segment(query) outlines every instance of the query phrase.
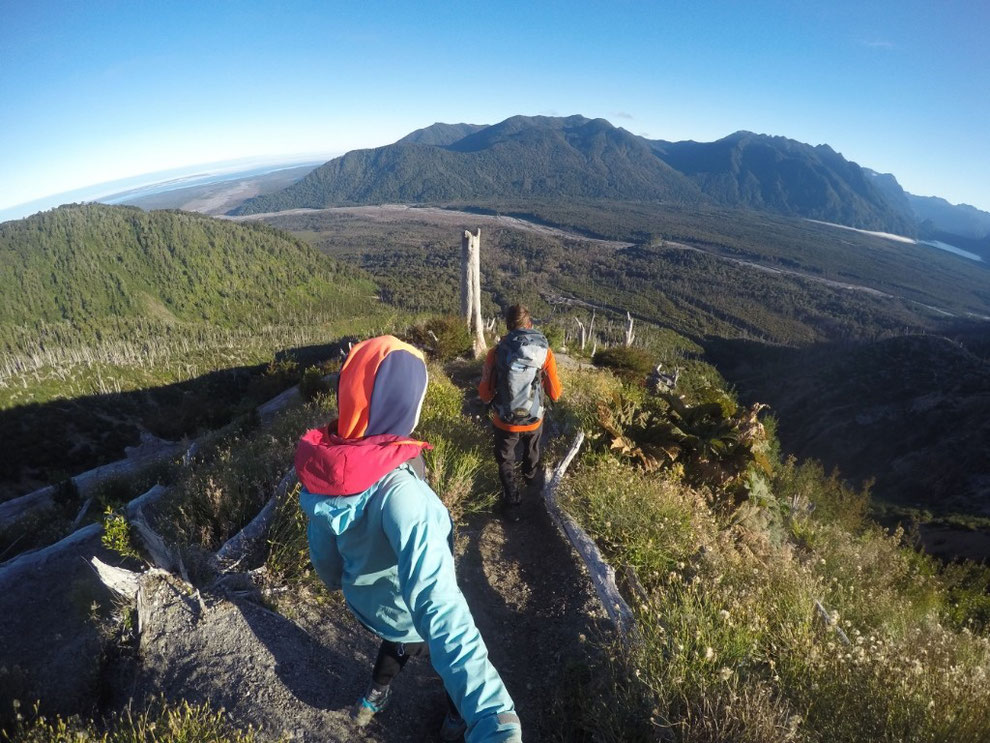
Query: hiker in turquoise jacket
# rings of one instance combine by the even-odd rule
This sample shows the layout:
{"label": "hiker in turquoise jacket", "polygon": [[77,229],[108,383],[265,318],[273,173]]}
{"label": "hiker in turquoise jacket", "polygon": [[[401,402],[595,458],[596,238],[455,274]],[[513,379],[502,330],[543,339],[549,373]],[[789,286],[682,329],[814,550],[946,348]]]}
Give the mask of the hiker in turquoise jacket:
{"label": "hiker in turquoise jacket", "polygon": [[488,654],[465,599],[457,585],[453,557],[453,526],[447,509],[422,478],[420,454],[430,445],[408,438],[417,422],[427,383],[425,362],[420,351],[388,335],[360,343],[352,349],[341,371],[338,389],[338,419],[324,428],[308,431],[301,439],[294,459],[301,484],[300,505],[309,518],[308,535],[311,558],[317,573],[331,590],[342,589],[349,610],[369,629],[383,639],[368,690],[351,713],[357,724],[364,724],[385,707],[391,694],[389,683],[411,656],[428,657],[443,681],[450,708],[441,730],[441,740],[458,740],[463,732],[468,743],[495,741],[522,742],[521,727],[513,703]]}

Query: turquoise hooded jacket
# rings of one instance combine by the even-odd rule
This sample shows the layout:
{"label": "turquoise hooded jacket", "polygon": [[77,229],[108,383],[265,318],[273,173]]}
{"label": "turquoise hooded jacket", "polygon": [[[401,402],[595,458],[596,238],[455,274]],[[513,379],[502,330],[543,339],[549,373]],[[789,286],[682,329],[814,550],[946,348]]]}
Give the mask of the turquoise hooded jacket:
{"label": "turquoise hooded jacket", "polygon": [[[513,702],[492,662],[466,601],[457,585],[453,556],[453,526],[448,511],[432,489],[415,473],[408,460],[422,449],[412,448],[408,439],[392,440],[393,436],[407,436],[410,431],[371,435],[343,443],[324,428],[319,435],[309,432],[297,452],[296,463],[303,486],[299,504],[308,517],[308,538],[312,562],[320,578],[332,590],[341,589],[349,609],[369,630],[392,642],[427,642],[431,661],[467,725],[467,743],[523,741]],[[360,481],[370,461],[386,460],[397,448],[411,455],[357,494],[315,493],[306,487],[318,484],[324,491],[340,491],[338,483]],[[341,375],[348,371],[349,356]]]}

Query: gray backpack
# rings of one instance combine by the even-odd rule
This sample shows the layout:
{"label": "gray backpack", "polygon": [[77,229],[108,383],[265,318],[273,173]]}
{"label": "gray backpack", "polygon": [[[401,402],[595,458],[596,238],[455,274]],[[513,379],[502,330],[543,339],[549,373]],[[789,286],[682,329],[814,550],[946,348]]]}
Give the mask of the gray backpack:
{"label": "gray backpack", "polygon": [[497,346],[495,362],[495,396],[493,402],[495,410],[501,420],[509,424],[520,425],[534,423],[543,417],[542,367],[546,361],[549,345],[544,335],[532,329],[518,329],[510,332]]}

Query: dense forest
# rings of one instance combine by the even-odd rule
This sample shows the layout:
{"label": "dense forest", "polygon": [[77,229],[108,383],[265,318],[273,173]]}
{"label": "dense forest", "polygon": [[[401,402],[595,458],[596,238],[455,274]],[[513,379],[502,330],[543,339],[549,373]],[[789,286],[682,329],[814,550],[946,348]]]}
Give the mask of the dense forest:
{"label": "dense forest", "polygon": [[[625,243],[607,248],[586,240],[523,231],[494,219],[485,228],[483,259],[484,287],[496,307],[507,297],[522,295],[548,313],[547,295],[578,297],[587,302],[634,315],[692,337],[755,338],[782,344],[873,337],[904,331],[931,331],[948,325],[949,315],[990,314],[990,270],[935,250],[792,219],[771,217],[745,211],[699,210],[629,204],[603,205],[502,202],[464,207],[480,214],[518,216],[580,234]],[[457,308],[456,274],[459,255],[453,230],[418,219],[413,209],[402,224],[379,224],[368,217],[343,210],[270,217],[269,222],[299,235],[331,255],[367,270],[382,286],[383,298],[415,311]]]}
{"label": "dense forest", "polygon": [[9,354],[34,348],[37,341],[58,342],[69,337],[90,341],[138,323],[167,327],[196,324],[230,328],[257,327],[291,317],[328,313],[363,295],[374,294],[373,286],[299,240],[259,223],[240,225],[189,213],[159,211],[148,213],[134,207],[114,207],[90,204],[67,206],[0,225],[0,292],[5,298],[0,311],[0,348]]}

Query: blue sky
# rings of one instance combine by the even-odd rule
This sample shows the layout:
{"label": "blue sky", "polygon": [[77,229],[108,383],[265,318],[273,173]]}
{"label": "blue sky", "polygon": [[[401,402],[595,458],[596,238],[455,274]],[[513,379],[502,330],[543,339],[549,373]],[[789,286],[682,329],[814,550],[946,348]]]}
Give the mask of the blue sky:
{"label": "blue sky", "polygon": [[896,0],[797,2],[555,2],[363,3],[146,0],[67,2],[2,0],[0,26],[0,209],[55,193],[143,173],[240,158],[314,157],[385,144],[434,121],[494,123],[517,113],[601,117],[649,138],[709,141],[743,129],[829,145],[862,165],[895,174],[907,190],[990,209],[990,102],[990,2]]}

